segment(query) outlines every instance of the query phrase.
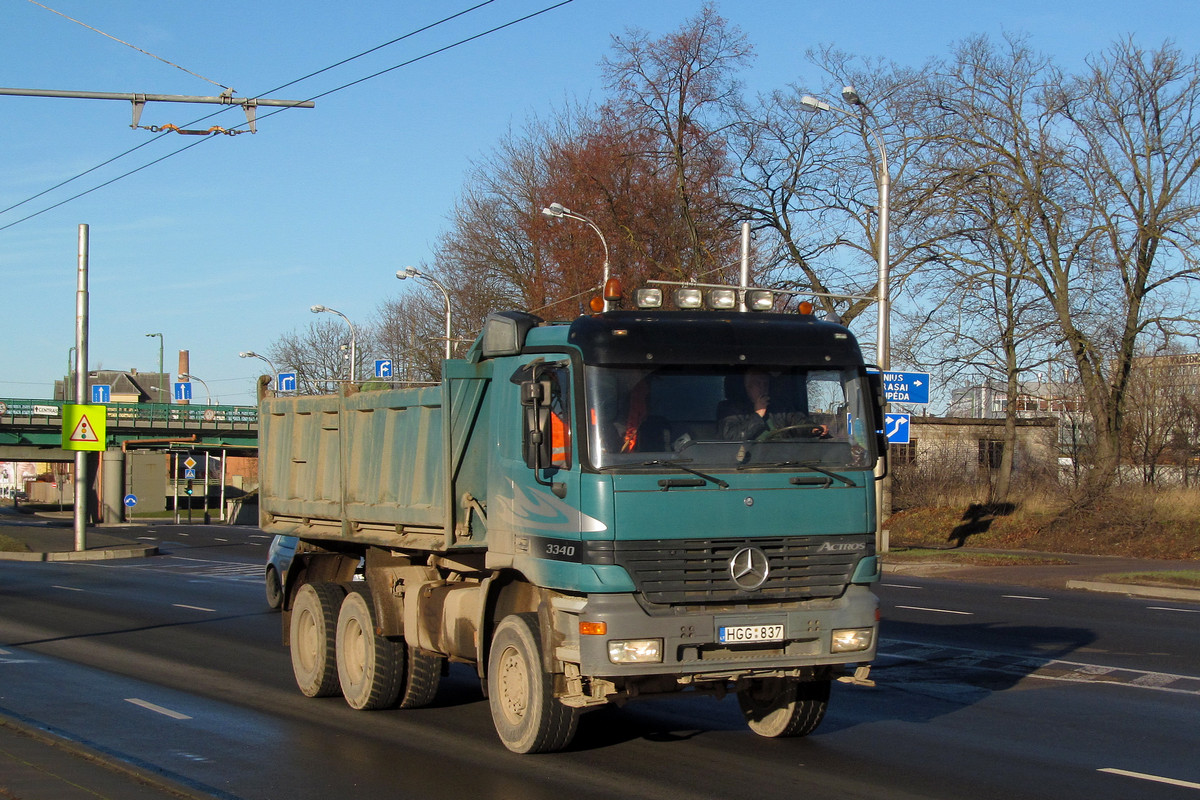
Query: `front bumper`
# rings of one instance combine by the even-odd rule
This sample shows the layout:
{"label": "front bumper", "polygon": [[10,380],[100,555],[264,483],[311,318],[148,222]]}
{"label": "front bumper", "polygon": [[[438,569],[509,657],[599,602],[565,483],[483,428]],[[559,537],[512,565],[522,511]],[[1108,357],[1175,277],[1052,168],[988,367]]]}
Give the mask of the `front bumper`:
{"label": "front bumper", "polygon": [[[874,658],[877,644],[878,600],[866,586],[850,585],[841,597],[754,607],[745,605],[713,607],[681,606],[664,608],[662,613],[650,613],[630,594],[589,594],[571,631],[564,631],[568,642],[576,641],[581,674],[602,679],[651,675],[689,675],[702,679],[728,679],[754,673],[801,671],[809,667],[867,662]],[[609,657],[610,640],[639,640],[662,639],[662,661],[657,663],[613,664]],[[783,624],[783,641],[726,645],[719,641],[718,628],[725,626],[755,626]],[[866,650],[833,653],[831,641],[833,630],[870,628],[874,633]],[[591,629],[604,628],[604,634],[581,636],[578,632],[582,624]]]}

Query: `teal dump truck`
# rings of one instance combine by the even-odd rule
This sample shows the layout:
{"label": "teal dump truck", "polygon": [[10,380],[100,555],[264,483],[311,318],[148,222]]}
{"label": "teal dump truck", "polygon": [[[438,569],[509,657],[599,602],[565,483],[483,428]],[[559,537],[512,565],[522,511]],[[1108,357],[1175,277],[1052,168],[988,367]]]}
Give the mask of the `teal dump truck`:
{"label": "teal dump truck", "polygon": [[834,679],[865,683],[877,642],[876,480],[882,466],[882,389],[847,328],[809,316],[768,312],[640,309],[609,311],[557,324],[520,311],[491,314],[465,358],[446,361],[439,385],[367,392],[349,384],[331,396],[277,396],[260,389],[260,525],[265,532],[299,537],[287,580],[283,631],[299,689],[308,697],[341,693],[354,709],[407,708],[431,703],[450,661],[472,666],[484,686],[499,739],[514,753],[555,751],[570,743],[582,710],[670,693],[734,694],[752,731],[770,737],[805,735],[824,717]]}

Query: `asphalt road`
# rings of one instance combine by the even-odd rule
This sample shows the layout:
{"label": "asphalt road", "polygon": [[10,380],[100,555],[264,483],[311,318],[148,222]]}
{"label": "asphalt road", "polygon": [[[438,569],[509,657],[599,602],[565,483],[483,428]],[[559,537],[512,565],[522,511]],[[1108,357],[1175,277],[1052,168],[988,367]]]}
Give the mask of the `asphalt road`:
{"label": "asphalt road", "polygon": [[161,553],[153,558],[86,562],[0,562],[0,713],[61,733],[97,751],[160,773],[202,795],[229,798],[523,798],[880,798],[1200,798],[1200,605],[889,575],[880,587],[884,620],[874,688],[837,685],[824,725],[807,739],[774,741],[757,738],[744,727],[734,699],[670,698],[588,713],[569,752],[544,756],[515,756],[499,745],[474,673],[456,664],[431,708],[355,713],[338,698],[307,699],[293,687],[287,650],[280,645],[279,615],[266,607],[260,575],[268,539],[251,528],[164,525],[144,532]]}

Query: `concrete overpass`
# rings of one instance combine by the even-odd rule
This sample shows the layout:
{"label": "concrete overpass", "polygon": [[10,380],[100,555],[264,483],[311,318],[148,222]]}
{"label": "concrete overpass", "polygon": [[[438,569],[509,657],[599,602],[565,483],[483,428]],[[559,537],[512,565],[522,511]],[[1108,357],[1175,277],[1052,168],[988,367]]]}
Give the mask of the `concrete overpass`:
{"label": "concrete overpass", "polygon": [[[89,474],[99,477],[98,485],[94,486],[103,520],[122,519],[124,509],[121,498],[137,489],[137,473],[126,464],[131,452],[162,451],[180,449],[254,455],[258,444],[258,415],[256,407],[138,403],[111,403],[106,405],[106,448],[98,462],[98,469],[90,469]],[[62,449],[63,401],[10,398],[0,398],[0,461],[73,462],[75,451]]]}

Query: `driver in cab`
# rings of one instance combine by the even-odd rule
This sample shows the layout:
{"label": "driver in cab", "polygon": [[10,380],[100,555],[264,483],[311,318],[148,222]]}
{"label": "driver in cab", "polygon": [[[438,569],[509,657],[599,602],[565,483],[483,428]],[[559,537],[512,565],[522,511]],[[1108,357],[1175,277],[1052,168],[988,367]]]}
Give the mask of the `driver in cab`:
{"label": "driver in cab", "polygon": [[726,377],[726,399],[720,404],[718,428],[721,439],[735,441],[769,440],[777,434],[782,438],[814,438],[828,435],[827,427],[814,421],[805,414],[772,404],[770,393],[770,376],[765,370],[751,368],[742,377],[742,386],[738,388],[738,376],[733,375]]}

